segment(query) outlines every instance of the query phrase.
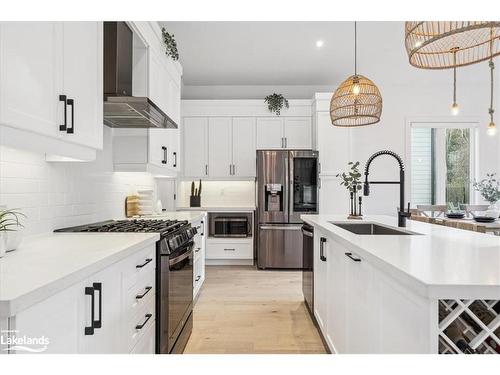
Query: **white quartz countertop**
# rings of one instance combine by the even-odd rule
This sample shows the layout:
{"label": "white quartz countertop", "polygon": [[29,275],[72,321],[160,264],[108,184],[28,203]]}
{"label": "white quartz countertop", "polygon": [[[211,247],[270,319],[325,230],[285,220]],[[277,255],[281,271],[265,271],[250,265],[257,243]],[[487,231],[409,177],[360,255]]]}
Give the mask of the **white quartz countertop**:
{"label": "white quartz countertop", "polygon": [[180,211],[195,211],[216,212],[249,212],[257,210],[255,206],[204,206],[202,207],[178,207],[177,210]]}
{"label": "white quartz countertop", "polygon": [[345,215],[301,215],[302,220],[327,232],[337,241],[371,263],[426,297],[437,298],[491,298],[500,299],[500,236],[496,236],[431,224],[408,220],[406,228],[398,228],[421,234],[422,235],[357,235],[334,225],[330,222],[346,222],[350,223],[369,222],[397,227],[397,218],[388,216],[368,216],[361,220],[347,220]]}
{"label": "white quartz countertop", "polygon": [[159,234],[155,233],[53,233],[42,236],[38,236],[25,240],[17,250],[7,253],[0,261],[0,318],[11,316],[34,304],[55,294],[118,261],[149,245],[153,245],[159,238]]}

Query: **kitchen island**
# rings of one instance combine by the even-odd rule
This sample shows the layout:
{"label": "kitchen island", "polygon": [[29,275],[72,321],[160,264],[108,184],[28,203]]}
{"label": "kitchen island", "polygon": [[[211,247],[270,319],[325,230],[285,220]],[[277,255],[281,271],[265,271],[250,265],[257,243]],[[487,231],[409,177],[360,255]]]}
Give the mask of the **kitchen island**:
{"label": "kitchen island", "polygon": [[[397,218],[388,216],[368,216],[361,220],[348,220],[343,215],[301,215],[302,220],[314,227],[314,314],[320,330],[330,350],[337,353],[459,353],[463,352],[500,353],[500,237],[408,220],[406,228],[397,228]],[[381,234],[356,234],[337,225],[346,223],[355,225],[372,223],[380,225],[382,229]],[[399,229],[402,233],[388,234]]]}

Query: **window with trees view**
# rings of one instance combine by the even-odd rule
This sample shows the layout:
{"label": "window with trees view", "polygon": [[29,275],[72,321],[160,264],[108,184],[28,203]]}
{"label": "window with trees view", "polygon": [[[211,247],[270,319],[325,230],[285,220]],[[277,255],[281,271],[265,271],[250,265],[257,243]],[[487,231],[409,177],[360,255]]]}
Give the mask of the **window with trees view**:
{"label": "window with trees view", "polygon": [[454,205],[470,203],[471,186],[470,182],[473,178],[473,141],[475,130],[471,124],[461,124],[455,127],[450,124],[421,124],[411,126],[411,200],[413,205],[424,204],[441,204],[450,203]]}

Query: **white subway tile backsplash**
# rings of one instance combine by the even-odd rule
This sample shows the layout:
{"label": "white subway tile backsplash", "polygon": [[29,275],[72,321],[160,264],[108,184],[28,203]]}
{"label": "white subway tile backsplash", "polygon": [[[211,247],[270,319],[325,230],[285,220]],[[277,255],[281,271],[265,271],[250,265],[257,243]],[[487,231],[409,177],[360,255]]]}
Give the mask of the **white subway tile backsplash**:
{"label": "white subway tile backsplash", "polygon": [[26,216],[25,223],[27,235],[32,235],[50,232],[57,228],[116,218],[124,218],[124,198],[135,189],[155,189],[154,177],[146,173],[113,173],[112,168],[111,131],[105,127],[104,140],[104,150],[98,153],[96,161],[88,163],[47,163],[44,155],[0,146],[0,205],[5,205],[9,208],[19,208]]}

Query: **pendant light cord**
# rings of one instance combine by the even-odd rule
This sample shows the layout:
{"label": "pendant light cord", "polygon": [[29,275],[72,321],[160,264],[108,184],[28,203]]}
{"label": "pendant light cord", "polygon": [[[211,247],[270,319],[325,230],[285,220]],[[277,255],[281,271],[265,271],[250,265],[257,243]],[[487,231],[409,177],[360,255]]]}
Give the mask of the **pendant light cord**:
{"label": "pendant light cord", "polygon": [[455,106],[456,102],[456,51],[455,49],[453,57],[454,61],[453,66],[454,64],[453,73],[453,103]]}
{"label": "pendant light cord", "polygon": [[493,61],[493,29],[490,29],[490,59],[489,63],[490,73],[490,106],[489,110],[490,118],[490,122],[493,123],[493,115],[494,111],[493,107],[494,85],[494,69],[495,67]]}
{"label": "pendant light cord", "polygon": [[357,76],[357,23],[355,20],[354,25],[354,60],[355,76]]}

